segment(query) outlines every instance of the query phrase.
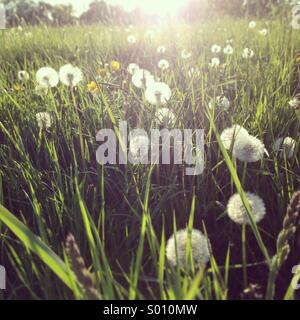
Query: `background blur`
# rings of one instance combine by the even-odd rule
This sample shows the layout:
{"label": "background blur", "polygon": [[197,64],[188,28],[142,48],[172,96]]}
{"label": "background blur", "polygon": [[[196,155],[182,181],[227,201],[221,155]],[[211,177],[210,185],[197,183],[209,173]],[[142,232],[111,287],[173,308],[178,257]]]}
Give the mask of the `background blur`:
{"label": "background blur", "polygon": [[[137,7],[129,11],[127,5],[117,5],[118,1],[89,0],[75,1],[73,6],[68,0],[43,1],[23,0],[2,0],[0,3],[5,4],[7,19],[7,27],[12,27],[22,25],[38,25],[43,24],[59,26],[75,24],[90,24],[99,23],[108,25],[111,24],[151,24],[159,22],[167,23],[171,20],[186,22],[197,22],[211,19],[217,17],[232,16],[243,17],[241,16],[264,18],[269,17],[270,19],[279,15],[283,17],[290,14],[290,7],[294,5],[299,1],[278,0],[187,0],[175,14],[162,16],[143,9],[143,2]],[[159,12],[161,8],[157,8],[154,12]]]}

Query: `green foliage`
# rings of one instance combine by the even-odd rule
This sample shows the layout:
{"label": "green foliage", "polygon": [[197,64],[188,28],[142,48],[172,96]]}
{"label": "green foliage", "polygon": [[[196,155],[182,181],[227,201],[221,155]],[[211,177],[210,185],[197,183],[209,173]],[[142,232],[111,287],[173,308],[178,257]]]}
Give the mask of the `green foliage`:
{"label": "green foliage", "polygon": [[[248,275],[248,284],[259,284],[264,295],[269,275],[270,260],[276,252],[276,239],[281,230],[287,205],[293,192],[299,189],[300,179],[299,151],[292,159],[281,159],[271,150],[276,137],[292,136],[299,143],[299,125],[294,110],[288,107],[288,102],[299,90],[299,63],[295,60],[300,41],[299,33],[290,28],[290,21],[258,21],[256,30],[249,30],[247,20],[223,19],[196,25],[167,26],[157,31],[151,43],[145,36],[146,30],[139,28],[133,30],[139,41],[131,46],[126,40],[128,34],[121,27],[85,26],[58,28],[42,27],[6,30],[1,34],[0,59],[0,201],[2,205],[0,213],[0,261],[8,270],[8,289],[4,294],[4,299],[53,299],[82,298],[81,289],[74,278],[65,251],[65,239],[70,232],[74,235],[84,261],[103,299],[223,299],[242,298],[244,289],[243,270]],[[205,128],[205,158],[206,168],[201,176],[185,177],[182,166],[98,165],[95,158],[97,131],[102,128],[116,129],[119,120],[128,120],[130,128],[144,128],[148,130],[152,127],[156,108],[145,101],[143,93],[132,85],[126,66],[133,62],[150,70],[155,76],[170,85],[173,95],[167,106],[176,114],[176,128]],[[186,227],[201,229],[211,243],[211,260],[206,270],[182,270],[170,266],[165,255],[166,242],[173,232]],[[241,125],[264,142],[269,154],[261,161],[245,167],[223,148],[218,133],[234,124]],[[227,201],[233,193],[238,192],[242,195],[250,219],[251,211],[243,196],[245,191],[251,191],[261,196],[266,203],[267,215],[259,225],[252,221],[241,239],[242,228],[229,220],[226,214]],[[42,66],[51,66],[57,70],[65,63],[77,65],[83,71],[84,81],[74,90],[61,84],[44,95],[36,92],[35,72]],[[299,248],[296,241],[291,246],[289,258],[280,272],[275,286],[275,298],[298,298],[290,285],[292,266],[299,263]],[[211,46],[218,43],[224,47],[229,39],[233,40],[234,54],[230,56],[219,54],[222,63],[226,63],[226,68],[210,68]],[[49,129],[38,128],[35,117],[36,112],[47,111],[52,115],[53,123]],[[226,111],[219,107],[208,109],[209,101],[224,94],[230,99],[230,108]],[[99,78],[99,69],[113,60],[121,61],[121,71],[107,70],[107,76]],[[96,80],[101,92],[93,96],[87,89],[87,83]],[[241,53],[245,47],[252,48],[255,53],[253,59],[243,60]],[[30,81],[19,82],[17,75],[19,70],[26,70],[30,75]],[[170,68],[163,72],[156,65],[162,57],[170,62]],[[192,52],[192,58],[188,60],[181,59],[182,48]],[[167,49],[163,57],[155,51],[162,43]],[[268,34],[264,37],[257,31],[268,27]],[[197,68],[199,72],[190,77],[190,68]]]}
{"label": "green foliage", "polygon": [[57,26],[73,24],[76,20],[73,14],[73,10],[71,5],[53,5],[49,2],[43,1],[35,2],[32,0],[5,0],[3,1],[6,11],[7,27],[13,27],[21,25],[55,25]]}

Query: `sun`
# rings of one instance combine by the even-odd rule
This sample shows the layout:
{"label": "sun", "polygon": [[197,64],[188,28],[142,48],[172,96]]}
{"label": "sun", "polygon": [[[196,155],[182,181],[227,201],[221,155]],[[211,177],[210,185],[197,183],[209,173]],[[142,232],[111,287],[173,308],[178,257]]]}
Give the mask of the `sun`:
{"label": "sun", "polygon": [[130,11],[136,8],[140,9],[148,14],[153,14],[162,16],[169,15],[173,16],[177,14],[190,0],[106,0],[107,3],[122,6],[125,10]]}

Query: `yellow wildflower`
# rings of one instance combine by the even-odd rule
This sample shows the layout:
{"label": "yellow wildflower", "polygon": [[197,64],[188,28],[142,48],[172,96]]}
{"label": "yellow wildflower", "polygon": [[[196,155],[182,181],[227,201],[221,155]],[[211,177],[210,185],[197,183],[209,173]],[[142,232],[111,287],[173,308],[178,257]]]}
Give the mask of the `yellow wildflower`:
{"label": "yellow wildflower", "polygon": [[115,60],[111,61],[111,67],[112,71],[119,71],[121,69],[121,65],[120,62],[119,62]]}
{"label": "yellow wildflower", "polygon": [[92,82],[88,83],[87,87],[88,91],[94,94],[99,92],[100,91],[98,86],[96,82],[94,81],[90,81]]}
{"label": "yellow wildflower", "polygon": [[13,90],[19,92],[23,90],[22,86],[19,84],[14,84],[12,88]]}

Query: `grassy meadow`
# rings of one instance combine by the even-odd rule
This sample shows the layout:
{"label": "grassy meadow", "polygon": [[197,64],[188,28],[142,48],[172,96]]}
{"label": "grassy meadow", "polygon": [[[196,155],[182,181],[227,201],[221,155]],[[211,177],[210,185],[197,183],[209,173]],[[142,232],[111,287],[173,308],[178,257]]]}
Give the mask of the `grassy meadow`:
{"label": "grassy meadow", "polygon": [[[7,289],[0,292],[0,299],[298,299],[299,295],[292,285],[300,276],[292,273],[292,268],[300,263],[300,236],[297,215],[290,219],[290,211],[299,212],[299,197],[287,208],[300,183],[300,165],[297,145],[291,158],[273,151],[274,142],[281,137],[291,137],[299,144],[299,122],[296,110],[288,104],[299,91],[300,61],[297,55],[300,47],[300,32],[292,29],[289,20],[257,21],[255,28],[249,28],[250,21],[224,19],[197,25],[171,25],[153,28],[154,38],[146,36],[148,28],[132,27],[75,26],[62,28],[30,27],[3,30],[0,37],[0,262],[7,270]],[[127,70],[129,63],[135,63],[169,85],[173,95],[164,106],[175,114],[174,128],[205,128],[205,170],[200,176],[185,176],[184,165],[99,165],[96,160],[96,134],[102,127],[117,130],[119,121],[126,120],[131,127],[149,130],[154,125],[157,106],[151,104],[145,99],[144,90],[135,87]],[[201,230],[209,242],[210,257],[205,269],[189,264],[184,268],[170,264],[166,255],[167,241],[173,233],[186,227]],[[264,144],[266,151],[262,159],[253,163],[239,161],[223,144],[219,136],[223,130],[236,124],[240,125]],[[83,80],[74,88],[60,84],[46,91],[36,90],[36,71],[45,66],[57,69],[66,64],[72,64],[82,70]],[[237,192],[241,195],[250,221],[248,225],[237,224],[227,216],[228,199]],[[245,196],[245,192],[251,192],[263,199],[266,209],[265,217],[257,224]],[[51,117],[51,126],[38,126],[36,115],[46,111]],[[227,96],[230,105],[226,109],[216,103],[212,106],[218,96]],[[23,69],[30,75],[28,81],[19,81],[18,74]],[[162,58],[168,60],[169,68],[162,70],[157,65]],[[253,49],[253,57],[246,59],[243,54],[245,48]],[[233,49],[233,54],[224,54],[223,49],[228,43]],[[222,47],[222,51],[213,53],[211,47],[216,44]],[[191,57],[182,57],[182,49],[191,52]],[[131,44],[126,40],[132,34],[137,40]],[[220,60],[214,67],[210,62],[215,56]],[[159,46],[165,46],[165,52],[156,52]],[[65,245],[70,232],[74,237]],[[188,240],[187,252],[192,251]]]}

